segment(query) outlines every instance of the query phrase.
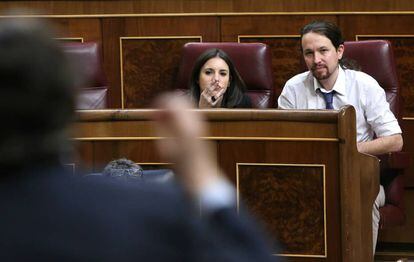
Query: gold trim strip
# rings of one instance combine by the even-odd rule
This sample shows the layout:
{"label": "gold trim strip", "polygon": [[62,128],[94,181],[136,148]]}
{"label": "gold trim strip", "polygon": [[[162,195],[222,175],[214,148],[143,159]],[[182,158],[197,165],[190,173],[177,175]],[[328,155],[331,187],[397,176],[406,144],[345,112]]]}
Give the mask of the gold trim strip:
{"label": "gold trim strip", "polygon": [[244,38],[246,39],[251,38],[300,38],[300,35],[238,35],[238,43],[240,43],[240,40]]}
{"label": "gold trim strip", "polygon": [[120,71],[121,91],[121,109],[125,109],[124,88],[124,80],[123,61],[123,54],[122,49],[123,51],[122,42],[124,40],[149,40],[154,39],[152,40],[161,39],[195,39],[193,38],[199,39],[201,43],[202,41],[202,36],[198,35],[200,36],[137,36],[119,37],[119,48],[120,48],[119,52],[120,56]]}
{"label": "gold trim strip", "polygon": [[84,43],[84,38],[82,37],[58,37],[53,39],[59,40],[63,40],[63,41],[67,40],[71,41],[72,40],[80,40],[81,43]]}
{"label": "gold trim strip", "polygon": [[[290,137],[287,138],[283,137],[201,137],[201,139],[212,140],[247,140],[258,141],[256,140],[263,141],[309,141],[330,142],[340,142],[340,139],[336,138],[312,138]],[[71,140],[80,141],[120,141],[141,140],[157,140],[166,139],[166,137],[76,137]]]}
{"label": "gold trim strip", "polygon": [[[376,258],[378,256],[398,256],[405,257],[409,256],[410,257],[414,257],[414,252],[412,251],[376,251],[375,254]],[[409,261],[411,261],[410,259]]]}
{"label": "gold trim strip", "polygon": [[120,37],[121,40],[132,40],[136,39],[143,40],[150,39],[148,40],[155,39],[187,39],[196,38],[200,39],[201,42],[202,40],[202,36],[198,35],[199,36],[136,36]]}
{"label": "gold trim strip", "polygon": [[414,121],[414,117],[402,117],[402,120],[407,121]]}
{"label": "gold trim strip", "polygon": [[326,203],[326,166],[323,164],[299,164],[289,163],[291,164],[283,163],[236,163],[236,190],[237,212],[239,212],[240,203],[239,176],[239,166],[285,166],[316,167],[322,167],[323,185],[323,194],[324,216],[324,255],[317,255],[295,254],[272,254],[273,256],[288,257],[299,257],[322,258],[327,258],[328,253],[327,250],[327,226]]}
{"label": "gold trim strip", "polygon": [[244,162],[242,163],[236,163],[239,165],[247,165],[264,166],[293,166],[298,167],[296,166],[303,167],[325,167],[325,165],[323,164],[304,164],[286,163],[248,163]]}
{"label": "gold trim strip", "polygon": [[356,42],[357,41],[359,41],[358,37],[374,38],[379,37],[379,38],[383,37],[392,38],[397,38],[399,37],[404,38],[402,37],[413,38],[414,36],[414,35],[410,35],[398,34],[394,35],[384,34],[381,34],[377,35],[355,35]]}
{"label": "gold trim strip", "polygon": [[160,162],[162,163],[154,162],[136,162],[136,164],[143,165],[143,166],[148,165],[171,165],[174,163],[168,163]]}
{"label": "gold trim strip", "polygon": [[125,109],[124,102],[124,85],[123,68],[123,54],[122,49],[123,51],[122,44],[122,39],[120,36],[119,41],[119,46],[120,64],[120,69],[121,93],[121,109]]}
{"label": "gold trim strip", "polygon": [[308,12],[216,12],[208,13],[210,12],[202,13],[151,13],[143,14],[145,13],[133,14],[88,14],[70,14],[66,15],[62,14],[48,15],[47,14],[41,15],[1,15],[0,18],[12,18],[10,17],[19,18],[113,18],[120,17],[124,18],[133,17],[179,17],[202,16],[261,16],[278,15],[282,16],[297,15],[413,15],[414,11],[373,11],[375,12],[367,11],[337,11],[315,12],[312,11]]}

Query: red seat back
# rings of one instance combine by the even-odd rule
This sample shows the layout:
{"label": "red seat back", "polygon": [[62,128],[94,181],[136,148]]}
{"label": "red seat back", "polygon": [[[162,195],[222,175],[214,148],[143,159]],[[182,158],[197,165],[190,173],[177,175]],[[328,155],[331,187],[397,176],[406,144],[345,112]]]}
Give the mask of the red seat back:
{"label": "red seat back", "polygon": [[108,87],[106,81],[105,75],[102,69],[100,50],[98,44],[93,42],[84,43],[72,42],[62,43],[63,49],[74,69],[76,75],[78,75],[80,80],[77,100],[76,109],[102,109],[107,107],[107,95]]}
{"label": "red seat back", "polygon": [[181,61],[175,85],[175,89],[188,89],[191,73],[196,60],[205,51],[212,48],[217,48],[221,49],[228,54],[245,83],[247,88],[247,93],[251,99],[253,107],[258,108],[266,108],[273,107],[275,103],[273,81],[271,67],[271,56],[269,47],[261,43],[242,43],[224,42],[222,43],[187,43],[183,48]]}

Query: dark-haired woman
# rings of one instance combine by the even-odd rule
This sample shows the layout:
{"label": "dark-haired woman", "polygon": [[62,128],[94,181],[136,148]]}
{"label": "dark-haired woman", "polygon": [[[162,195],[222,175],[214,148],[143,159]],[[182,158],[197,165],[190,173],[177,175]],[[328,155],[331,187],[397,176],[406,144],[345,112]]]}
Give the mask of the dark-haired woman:
{"label": "dark-haired woman", "polygon": [[219,49],[209,49],[199,56],[192,71],[190,82],[190,92],[192,97],[199,108],[251,108],[251,103],[250,99],[245,93],[246,87],[238,72],[227,54],[223,51]]}

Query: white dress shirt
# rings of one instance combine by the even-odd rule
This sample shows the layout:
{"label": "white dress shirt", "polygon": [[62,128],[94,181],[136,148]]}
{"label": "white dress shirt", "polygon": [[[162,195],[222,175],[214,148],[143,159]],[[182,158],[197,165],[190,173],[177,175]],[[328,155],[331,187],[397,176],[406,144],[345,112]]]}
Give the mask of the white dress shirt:
{"label": "white dress shirt", "polygon": [[[363,72],[339,68],[339,74],[333,88],[335,92],[333,100],[333,108],[338,109],[345,105],[352,105],[356,111],[356,117],[357,141],[362,142],[372,140],[375,135],[379,137],[387,136],[402,133],[401,129],[394,115],[391,111],[383,89],[374,78]],[[323,96],[320,92],[327,92],[313,76],[310,71],[308,71],[297,75],[287,81],[281,94],[278,99],[278,106],[282,109],[325,109],[326,104]]]}

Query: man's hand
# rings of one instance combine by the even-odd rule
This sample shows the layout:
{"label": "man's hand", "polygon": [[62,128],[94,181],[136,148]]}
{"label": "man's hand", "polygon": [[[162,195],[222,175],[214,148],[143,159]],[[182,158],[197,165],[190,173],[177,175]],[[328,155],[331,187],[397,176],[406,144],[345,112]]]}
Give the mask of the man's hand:
{"label": "man's hand", "polygon": [[216,182],[221,176],[218,171],[216,159],[206,141],[199,138],[206,135],[206,126],[199,111],[192,110],[192,105],[189,100],[182,96],[171,95],[165,95],[158,99],[157,104],[161,110],[154,116],[157,121],[157,131],[163,139],[159,140],[158,147],[161,154],[167,161],[175,164],[176,174],[178,178],[189,192],[196,195],[206,187],[212,183]]}

